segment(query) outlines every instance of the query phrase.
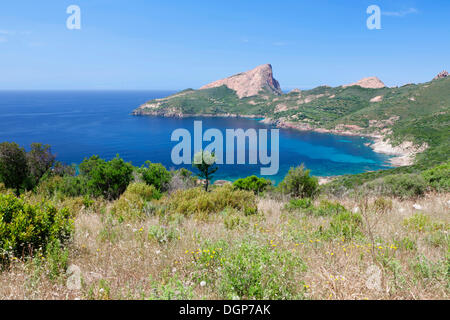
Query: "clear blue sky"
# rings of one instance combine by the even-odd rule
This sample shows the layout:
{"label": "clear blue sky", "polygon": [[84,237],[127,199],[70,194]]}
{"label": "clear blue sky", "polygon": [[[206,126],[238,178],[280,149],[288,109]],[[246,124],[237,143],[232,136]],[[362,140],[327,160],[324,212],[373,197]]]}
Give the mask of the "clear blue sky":
{"label": "clear blue sky", "polygon": [[[208,82],[250,69],[260,64],[271,63],[283,89],[309,88],[324,84],[334,86],[355,81],[366,76],[376,75],[389,86],[428,81],[444,69],[450,69],[450,0],[333,0],[255,1],[237,0],[217,1],[87,0],[15,0],[0,2],[0,89],[173,89],[196,88]],[[66,25],[66,9],[71,3],[81,7],[81,30],[67,30]],[[367,7],[373,4],[380,5],[382,30],[368,30],[366,26]]]}

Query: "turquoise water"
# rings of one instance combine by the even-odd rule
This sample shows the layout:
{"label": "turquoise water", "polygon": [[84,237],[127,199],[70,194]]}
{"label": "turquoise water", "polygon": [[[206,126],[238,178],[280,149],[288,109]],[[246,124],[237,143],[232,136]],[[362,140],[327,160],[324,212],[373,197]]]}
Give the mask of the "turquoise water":
{"label": "turquoise water", "polygon": [[[149,99],[164,97],[174,92],[162,91],[99,91],[91,92],[73,91],[69,92],[59,91],[30,92],[13,91],[0,93],[0,141],[13,141],[27,147],[33,142],[40,142],[50,144],[58,159],[66,163],[80,163],[84,158],[96,154],[109,160],[117,154],[139,167],[147,160],[163,163],[167,168],[180,168],[171,162],[171,150],[178,143],[170,141],[171,132],[178,128],[185,128],[193,132],[193,120],[203,120],[203,130],[210,128],[220,129],[225,137],[225,129],[272,128],[255,120],[239,118],[188,118],[182,119],[151,117],[140,117],[129,115],[132,110]],[[277,175],[267,177],[278,183],[291,167],[304,163],[314,175],[325,176],[364,172],[389,168],[389,156],[375,153],[364,144],[370,141],[366,138],[342,136],[282,129],[280,133],[280,169]],[[221,165],[214,179],[234,179],[254,174],[259,175],[260,165]],[[192,170],[189,165],[184,167]]]}

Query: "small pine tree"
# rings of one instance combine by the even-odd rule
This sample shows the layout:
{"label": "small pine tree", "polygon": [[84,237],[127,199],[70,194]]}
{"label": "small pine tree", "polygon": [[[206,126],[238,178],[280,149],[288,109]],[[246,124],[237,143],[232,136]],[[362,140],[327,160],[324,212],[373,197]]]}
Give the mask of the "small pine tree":
{"label": "small pine tree", "polygon": [[197,168],[200,171],[197,175],[201,178],[205,179],[205,186],[204,184],[205,191],[208,191],[209,182],[213,177],[213,175],[218,169],[217,165],[215,165],[216,158],[214,152],[212,153],[205,151],[200,151],[194,155],[193,167]]}

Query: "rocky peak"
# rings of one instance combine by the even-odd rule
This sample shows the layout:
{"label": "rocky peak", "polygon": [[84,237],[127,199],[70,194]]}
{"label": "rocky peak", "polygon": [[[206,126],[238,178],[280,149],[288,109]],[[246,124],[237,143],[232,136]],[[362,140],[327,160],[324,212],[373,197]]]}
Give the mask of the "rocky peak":
{"label": "rocky peak", "polygon": [[344,87],[344,88],[352,86],[359,86],[363,88],[373,88],[371,89],[383,88],[386,86],[385,85],[379,78],[375,77],[367,77],[369,78],[364,78],[360,80],[355,83],[350,84],[342,86]]}
{"label": "rocky peak", "polygon": [[449,73],[448,72],[444,70],[445,71],[440,72],[434,79],[435,80],[444,78],[449,77]]}
{"label": "rocky peak", "polygon": [[272,66],[269,64],[264,64],[245,72],[237,74],[227,78],[210,83],[200,88],[200,90],[205,89],[223,86],[224,85],[235,91],[239,98],[254,96],[258,94],[262,90],[267,90],[272,93],[280,96],[282,92],[279,82],[273,78]]}

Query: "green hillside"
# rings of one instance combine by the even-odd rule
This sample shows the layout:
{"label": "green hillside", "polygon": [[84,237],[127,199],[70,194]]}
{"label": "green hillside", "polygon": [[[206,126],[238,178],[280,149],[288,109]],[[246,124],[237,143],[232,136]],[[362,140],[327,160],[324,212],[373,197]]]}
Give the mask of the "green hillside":
{"label": "green hillside", "polygon": [[[230,115],[251,116],[269,118],[275,123],[306,124],[311,128],[333,129],[341,125],[357,126],[357,134],[381,134],[395,145],[408,140],[418,145],[428,144],[427,150],[416,157],[416,164],[412,167],[392,169],[396,172],[421,170],[447,161],[450,149],[450,113],[450,77],[420,84],[410,84],[400,87],[391,88],[369,89],[357,86],[345,87],[333,87],[323,86],[308,90],[292,92],[279,96],[263,92],[256,96],[239,99],[235,92],[225,86],[203,90],[186,90],[164,99],[152,100],[133,112],[138,115],[190,116],[195,115]],[[363,174],[351,179],[364,179],[389,174],[392,170],[382,172]]]}

